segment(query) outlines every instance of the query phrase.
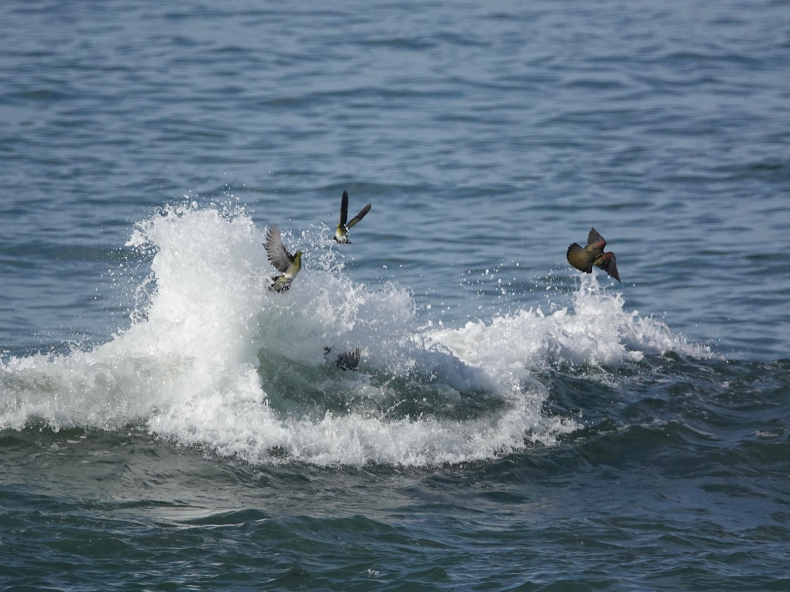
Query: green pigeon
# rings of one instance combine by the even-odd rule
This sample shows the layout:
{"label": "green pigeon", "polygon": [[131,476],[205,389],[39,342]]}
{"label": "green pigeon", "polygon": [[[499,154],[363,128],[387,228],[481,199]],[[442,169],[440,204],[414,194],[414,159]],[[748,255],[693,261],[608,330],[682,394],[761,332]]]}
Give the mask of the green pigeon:
{"label": "green pigeon", "polygon": [[566,254],[568,262],[574,267],[579,270],[587,273],[591,273],[593,265],[597,266],[620,283],[620,279],[616,264],[616,258],[614,252],[603,252],[606,243],[605,239],[592,227],[589,233],[586,247],[581,247],[577,242],[570,245]]}
{"label": "green pigeon", "polygon": [[340,244],[351,243],[348,237],[348,230],[363,219],[365,215],[371,210],[371,204],[367,204],[354,218],[347,222],[348,214],[348,208],[349,196],[347,191],[343,191],[341,200],[340,219],[333,239]]}
{"label": "green pigeon", "polygon": [[278,292],[283,292],[288,290],[292,281],[299,272],[301,268],[301,261],[302,251],[297,251],[293,256],[288,252],[284,246],[278,228],[275,224],[268,229],[264,245],[268,254],[268,258],[271,263],[282,274],[272,278],[273,282],[269,289]]}

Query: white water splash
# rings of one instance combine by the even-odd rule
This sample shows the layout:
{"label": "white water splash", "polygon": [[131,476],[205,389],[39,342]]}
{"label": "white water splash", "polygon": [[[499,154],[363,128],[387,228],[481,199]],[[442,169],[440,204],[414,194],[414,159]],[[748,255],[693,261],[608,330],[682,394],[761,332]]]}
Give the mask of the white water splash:
{"label": "white water splash", "polygon": [[462,329],[437,331],[430,336],[434,341],[445,345],[456,355],[467,363],[480,366],[501,365],[511,368],[543,369],[552,364],[615,365],[624,362],[638,362],[644,358],[645,353],[662,353],[670,351],[686,356],[709,359],[712,355],[709,347],[688,343],[684,336],[674,333],[662,322],[652,318],[639,316],[638,311],[624,311],[624,298],[618,293],[610,294],[601,289],[595,275],[582,275],[580,289],[574,294],[572,314],[566,307],[547,315],[538,307],[495,318],[490,322],[468,322]]}
{"label": "white water splash", "polygon": [[[531,442],[553,443],[557,435],[577,429],[574,421],[541,414],[547,390],[529,376],[531,371],[557,361],[594,364],[611,364],[640,359],[644,352],[670,349],[693,356],[705,353],[655,321],[624,312],[622,297],[602,295],[594,278],[586,279],[576,298],[573,315],[565,309],[546,317],[538,310],[466,325],[461,329],[429,332],[419,329],[414,303],[408,292],[395,284],[376,291],[349,279],[323,233],[313,229],[298,237],[282,229],[287,247],[304,249],[306,266],[287,294],[266,291],[273,272],[262,246],[265,228],[258,229],[246,213],[185,206],[168,208],[137,227],[128,245],[152,256],[151,274],[145,285],[155,287],[143,309],[135,312],[131,327],[92,351],[13,358],[0,365],[0,426],[19,429],[39,420],[54,428],[77,427],[119,430],[131,424],[144,425],[153,435],[255,462],[304,461],[324,465],[374,462],[409,465],[432,465],[482,459],[522,449]],[[364,350],[360,373],[347,373],[336,368],[325,347],[336,353],[356,346]]]}

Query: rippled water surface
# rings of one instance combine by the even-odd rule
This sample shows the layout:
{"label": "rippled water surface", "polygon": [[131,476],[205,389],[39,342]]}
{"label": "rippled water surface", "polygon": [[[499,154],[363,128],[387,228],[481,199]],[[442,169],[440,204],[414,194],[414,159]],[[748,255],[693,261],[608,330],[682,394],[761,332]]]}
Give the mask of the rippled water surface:
{"label": "rippled water surface", "polygon": [[[790,541],[790,260],[785,255],[790,217],[790,6],[785,2],[518,2],[474,3],[60,2],[11,0],[0,5],[0,437],[0,583],[7,589],[461,590],[782,590],[790,587],[786,550]],[[581,275],[564,261],[569,243],[583,242],[594,226],[616,254],[622,285],[598,271]],[[303,249],[304,269],[284,295],[266,291],[273,269],[261,244],[276,223],[289,249]],[[349,190],[352,215],[369,202],[373,210],[351,231],[352,245],[331,242],[343,190]],[[337,368],[336,355],[360,347],[358,372]]]}

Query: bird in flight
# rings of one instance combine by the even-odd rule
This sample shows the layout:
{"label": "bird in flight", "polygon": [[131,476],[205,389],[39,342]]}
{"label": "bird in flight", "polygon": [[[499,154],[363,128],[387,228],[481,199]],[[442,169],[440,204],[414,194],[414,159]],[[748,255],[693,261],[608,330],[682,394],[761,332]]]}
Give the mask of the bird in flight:
{"label": "bird in flight", "polygon": [[301,261],[302,251],[297,251],[293,256],[288,252],[284,246],[278,228],[275,224],[268,229],[264,245],[266,249],[269,261],[282,274],[272,278],[273,282],[269,289],[278,292],[283,292],[288,290],[292,281],[299,272],[301,268]]}
{"label": "bird in flight", "polygon": [[371,210],[371,204],[365,205],[356,216],[347,222],[348,214],[348,208],[349,196],[347,191],[343,191],[341,200],[340,219],[333,239],[340,244],[352,242],[348,238],[348,230],[363,219],[365,215]]}
{"label": "bird in flight", "polygon": [[587,273],[591,273],[593,265],[597,266],[620,283],[620,279],[616,264],[616,258],[614,252],[604,252],[603,250],[606,244],[606,240],[592,227],[589,233],[586,247],[581,247],[577,242],[570,245],[566,254],[568,262],[574,267],[579,270]]}

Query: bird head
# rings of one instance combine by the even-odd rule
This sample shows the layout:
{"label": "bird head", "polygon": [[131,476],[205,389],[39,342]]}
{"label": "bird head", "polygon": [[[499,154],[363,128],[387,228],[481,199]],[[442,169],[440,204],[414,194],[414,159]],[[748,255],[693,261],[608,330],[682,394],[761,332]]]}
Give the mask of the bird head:
{"label": "bird head", "polygon": [[300,269],[301,267],[301,263],[302,251],[300,250],[294,254],[294,262]]}

